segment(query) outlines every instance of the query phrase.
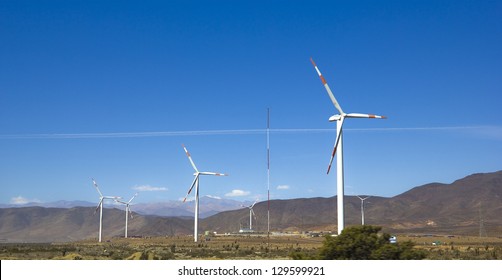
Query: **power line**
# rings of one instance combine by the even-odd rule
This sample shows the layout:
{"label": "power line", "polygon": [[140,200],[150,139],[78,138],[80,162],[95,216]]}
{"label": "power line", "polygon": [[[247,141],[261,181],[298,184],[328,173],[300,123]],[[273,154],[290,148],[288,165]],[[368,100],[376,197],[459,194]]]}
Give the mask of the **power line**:
{"label": "power line", "polygon": [[[146,132],[119,132],[87,133],[55,133],[33,134],[10,134],[0,135],[0,139],[75,139],[98,138],[133,138],[156,137],[196,136],[225,135],[270,134],[270,133],[279,134],[296,133],[294,134],[307,133],[331,133],[337,130],[333,128],[294,128],[268,129],[246,129],[224,130],[204,130],[182,131],[168,131]],[[492,130],[496,132],[502,131],[502,127],[494,126],[451,126],[449,127],[407,127],[385,128],[350,128],[344,129],[345,131],[360,132],[376,132],[380,131],[384,132],[403,131],[442,131],[465,130],[478,130],[483,129],[488,131]]]}

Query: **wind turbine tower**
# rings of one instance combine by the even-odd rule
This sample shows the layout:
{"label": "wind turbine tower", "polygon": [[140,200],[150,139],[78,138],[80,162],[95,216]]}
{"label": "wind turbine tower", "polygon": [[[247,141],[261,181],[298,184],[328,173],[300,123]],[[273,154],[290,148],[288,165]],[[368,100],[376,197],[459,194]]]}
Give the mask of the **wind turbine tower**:
{"label": "wind turbine tower", "polygon": [[108,199],[111,200],[116,200],[114,201],[121,199],[121,197],[115,196],[103,196],[103,195],[99,189],[97,184],[95,180],[92,178],[91,178],[96,189],[100,196],[100,200],[97,207],[96,208],[94,214],[95,214],[99,207],[100,211],[100,215],[99,230],[98,242],[101,242],[102,240],[102,224],[103,208],[103,204],[104,200]]}
{"label": "wind turbine tower", "polygon": [[130,208],[130,204],[133,199],[139,194],[137,192],[130,200],[126,202],[119,200],[114,200],[117,202],[125,205],[125,213],[126,217],[125,222],[125,233],[124,237],[127,238],[128,238],[128,218],[130,214],[132,220],[132,218],[133,218],[131,209]]}
{"label": "wind turbine tower", "polygon": [[329,118],[330,123],[336,121],[337,125],[337,135],[333,150],[327,170],[327,174],[329,174],[333,160],[338,147],[337,162],[337,224],[338,234],[341,234],[344,228],[344,193],[343,156],[342,135],[343,133],[342,128],[346,118],[359,118],[384,119],[387,117],[370,114],[352,113],[345,113],[337,101],[324,78],[312,58],[311,57],[311,62],[320,78],[328,94],[328,95],[339,114],[335,114]]}
{"label": "wind turbine tower", "polygon": [[194,187],[195,185],[195,204],[194,231],[194,242],[198,242],[198,229],[199,207],[199,176],[202,175],[225,176],[228,174],[224,174],[212,172],[202,172],[198,171],[198,170],[192,159],[190,154],[184,145],[182,145],[189,160],[191,164],[195,171],[194,175],[195,177],[188,191],[186,196],[183,201],[184,202],[185,202],[188,196]]}
{"label": "wind turbine tower", "polygon": [[358,195],[357,196],[361,201],[361,224],[363,225],[365,224],[364,215],[364,201],[369,198],[372,196],[370,196],[363,198]]}
{"label": "wind turbine tower", "polygon": [[256,204],[258,200],[256,200],[252,205],[248,206],[242,206],[245,207],[249,208],[249,216],[250,214],[249,221],[249,230],[252,231],[252,217],[254,216],[256,220],[256,214],[254,212],[253,208],[255,204]]}

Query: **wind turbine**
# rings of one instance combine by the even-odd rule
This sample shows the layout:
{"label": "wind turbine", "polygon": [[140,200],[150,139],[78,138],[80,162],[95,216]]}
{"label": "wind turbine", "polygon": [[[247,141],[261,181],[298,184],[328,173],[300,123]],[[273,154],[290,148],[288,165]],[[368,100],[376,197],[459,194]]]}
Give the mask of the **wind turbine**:
{"label": "wind turbine", "polygon": [[249,208],[249,216],[250,214],[249,221],[249,230],[252,230],[252,218],[254,215],[256,220],[256,214],[255,214],[253,209],[254,205],[259,201],[257,199],[252,205],[248,206],[241,205],[243,206],[241,207],[245,207]]}
{"label": "wind turbine", "polygon": [[198,228],[199,206],[199,176],[202,175],[226,176],[228,174],[224,174],[212,172],[200,172],[197,168],[192,159],[190,154],[184,145],[182,145],[189,160],[191,164],[195,171],[194,175],[195,177],[188,191],[186,196],[183,201],[184,203],[195,185],[195,207],[194,228],[194,242],[198,242]]}
{"label": "wind turbine", "polygon": [[100,196],[100,200],[98,205],[95,210],[94,213],[95,214],[99,207],[100,211],[100,216],[99,231],[99,235],[98,242],[101,242],[102,240],[102,226],[103,206],[103,202],[105,199],[116,200],[121,199],[121,197],[115,196],[103,196],[103,195],[99,189],[97,184],[95,180],[92,178],[91,178],[96,189]]}
{"label": "wind turbine", "polygon": [[346,118],[370,118],[385,119],[386,117],[377,115],[356,113],[345,113],[340,106],[333,94],[324,78],[312,58],[311,61],[323,84],[332,102],[339,113],[334,115],[329,118],[330,122],[337,121],[337,136],[326,174],[329,174],[335,154],[338,149],[337,162],[337,212],[338,216],[337,220],[338,224],[338,235],[344,230],[344,188],[343,161],[342,130],[343,124]]}
{"label": "wind turbine", "polygon": [[364,219],[364,201],[372,196],[368,196],[364,198],[363,198],[358,195],[357,196],[361,201],[361,222],[363,226],[365,224]]}
{"label": "wind turbine", "polygon": [[132,220],[132,217],[133,219],[132,212],[130,209],[130,204],[133,199],[139,194],[137,193],[135,193],[133,197],[128,201],[126,202],[119,200],[114,200],[117,202],[126,205],[125,211],[126,215],[125,226],[125,238],[129,237],[128,236],[128,218],[130,214]]}

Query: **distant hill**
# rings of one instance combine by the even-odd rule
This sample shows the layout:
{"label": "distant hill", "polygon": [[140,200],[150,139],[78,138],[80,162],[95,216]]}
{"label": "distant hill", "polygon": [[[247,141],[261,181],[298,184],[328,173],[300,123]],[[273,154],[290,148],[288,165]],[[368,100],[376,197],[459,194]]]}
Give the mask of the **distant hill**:
{"label": "distant hill", "polygon": [[[176,217],[193,216],[194,210],[194,201],[189,201],[185,202],[172,200],[167,201],[148,203],[134,203],[130,206],[134,211],[142,215],[150,215],[170,217]],[[234,210],[242,207],[243,202],[229,199],[224,199],[207,196],[200,197],[199,208],[199,212],[201,219],[223,211]],[[48,208],[62,208],[85,207],[95,207],[98,202],[78,201],[69,201],[59,200],[61,201],[49,202],[32,202],[24,204],[0,204],[0,208],[9,208],[32,207],[38,206]],[[112,208],[123,209],[123,204],[104,204],[104,208]],[[135,200],[140,200],[141,198]]]}
{"label": "distant hill", "polygon": [[[270,226],[272,231],[335,231],[337,218],[336,200],[336,196],[329,198],[307,198],[284,200],[270,200]],[[249,228],[249,210],[247,208],[237,210],[222,212],[207,218],[200,223],[202,227],[219,232],[237,232],[242,228]],[[345,196],[346,225],[361,223],[360,201],[357,197]],[[252,222],[254,230],[263,232],[267,230],[267,201],[256,204],[253,208],[256,215]],[[371,197],[372,203],[376,206],[385,201],[389,198],[378,197]],[[366,221],[368,224],[368,209],[365,210]]]}
{"label": "distant hill", "polygon": [[[0,238],[9,242],[42,242],[73,241],[85,239],[97,239],[99,226],[99,212],[94,215],[94,207],[77,207],[69,209],[59,208],[29,207],[15,208],[0,209]],[[143,236],[176,235],[193,233],[193,220],[174,217],[139,216],[133,213],[133,218],[129,219],[128,232],[129,236],[139,235]],[[124,236],[125,212],[121,210],[104,208],[103,213],[103,238],[105,240],[114,236]]]}
{"label": "distant hill", "polygon": [[[194,201],[188,201],[184,203],[181,201],[164,201],[166,202],[148,203],[138,203],[133,206],[135,211],[143,215],[152,215],[172,217],[181,216],[193,216],[194,210]],[[201,218],[209,217],[220,212],[242,208],[242,202],[234,200],[217,198],[206,196],[201,196],[199,203],[199,213]]]}
{"label": "distant hill", "polygon": [[[391,198],[377,197],[371,197],[365,201],[365,224],[382,225],[387,231],[398,232],[470,234],[479,235],[480,229],[490,235],[502,235],[502,171],[492,173],[474,174],[449,184],[432,183],[414,188],[404,193]],[[271,230],[305,231],[310,230],[329,230],[336,231],[337,204],[336,197],[328,198],[318,198],[283,200],[274,200],[270,202],[270,220]],[[204,220],[201,225],[219,231],[227,232],[238,231],[240,227],[248,228],[249,224],[249,211],[244,209],[219,213]],[[361,224],[361,204],[360,199],[354,196],[345,196],[345,202],[346,226]],[[255,205],[254,210],[258,219],[253,221],[253,228],[265,232],[267,228],[267,202],[262,202]]]}
{"label": "distant hill", "polygon": [[59,200],[61,201],[49,202],[45,203],[41,202],[31,202],[23,204],[0,204],[0,208],[9,208],[30,207],[34,207],[39,206],[37,207],[54,208],[65,208],[82,207],[86,207],[97,206],[97,201],[96,203],[85,201],[81,201],[77,200],[75,201],[71,201]]}
{"label": "distant hill", "polygon": [[449,184],[433,183],[414,188],[404,193],[392,198],[381,207],[390,212],[388,217],[382,217],[376,216],[377,221],[382,221],[395,228],[403,227],[408,230],[412,228],[427,230],[432,232],[439,231],[454,231],[458,233],[464,233],[479,234],[481,224],[488,233],[500,232],[502,228],[502,171],[492,173],[474,174]]}
{"label": "distant hill", "polygon": [[[384,227],[385,231],[395,233],[424,233],[477,235],[481,233],[490,236],[502,236],[502,171],[497,172],[471,175],[450,184],[432,183],[417,187],[391,198],[379,197],[371,197],[365,201],[365,223]],[[97,239],[99,216],[94,214],[94,206],[90,207],[58,208],[29,207],[0,209],[0,239],[9,242],[45,242],[78,240],[93,238]],[[326,198],[319,197],[270,201],[270,226],[272,231],[336,231],[336,197]],[[140,215],[136,212],[129,224],[129,235],[153,236],[193,234],[193,211],[178,212],[187,217],[166,217],[147,215]],[[237,210],[224,211],[200,220],[200,233],[206,230],[220,232],[237,232],[240,228],[249,228],[249,210],[239,205]],[[123,209],[104,209],[103,235],[105,239],[115,236],[123,236],[125,219]],[[361,224],[360,200],[354,196],[345,196],[346,226]],[[267,230],[267,201],[256,204],[253,208],[257,218],[253,220],[253,229],[263,232]]]}

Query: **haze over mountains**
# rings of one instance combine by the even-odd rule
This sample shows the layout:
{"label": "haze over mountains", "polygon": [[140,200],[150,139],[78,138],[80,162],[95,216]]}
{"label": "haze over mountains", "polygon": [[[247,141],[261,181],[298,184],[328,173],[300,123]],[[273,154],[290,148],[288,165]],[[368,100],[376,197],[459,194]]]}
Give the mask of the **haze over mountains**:
{"label": "haze over mountains", "polygon": [[[152,215],[170,217],[174,217],[193,216],[194,210],[194,201],[186,201],[186,202],[170,200],[172,201],[166,201],[150,203],[133,203],[132,209],[139,214],[144,215]],[[217,198],[209,196],[204,196],[200,198],[200,217],[203,218],[213,215],[220,212],[242,208],[242,205],[247,205],[252,202],[245,201],[244,202],[228,199]],[[31,207],[37,206],[47,208],[62,208],[85,207],[96,207],[98,202],[78,201],[67,201],[61,200],[59,201],[45,203],[37,202],[32,202],[24,204],[0,204],[0,208],[8,208]],[[113,203],[107,204],[105,202],[104,206],[108,208],[124,209],[122,204]]]}
{"label": "haze over mountains", "polygon": [[[390,198],[372,197],[365,201],[365,223],[383,226],[386,232],[397,233],[434,233],[438,234],[502,236],[502,171],[492,173],[474,174],[458,180],[450,184],[433,183],[416,187],[404,193]],[[99,223],[99,215],[93,215],[95,204],[91,207],[47,208],[37,206],[0,209],[0,240],[7,242],[39,242],[72,241],[84,239],[96,239]],[[329,198],[308,198],[270,201],[270,223],[271,231],[336,231],[336,197]],[[193,212],[180,212],[182,217],[165,217],[139,214],[138,203],[134,209],[134,218],[129,220],[129,236],[158,236],[188,234],[193,234]],[[221,212],[200,220],[200,234],[207,230],[221,233],[234,232],[249,226],[249,210],[241,206],[239,202],[235,209]],[[103,217],[103,235],[105,239],[124,234],[125,215],[123,209],[112,209],[106,208]],[[346,196],[346,226],[361,224],[361,202],[356,196]],[[253,229],[260,231],[267,231],[267,200],[254,205],[256,217],[253,222]],[[168,206],[164,211],[169,214]]]}

